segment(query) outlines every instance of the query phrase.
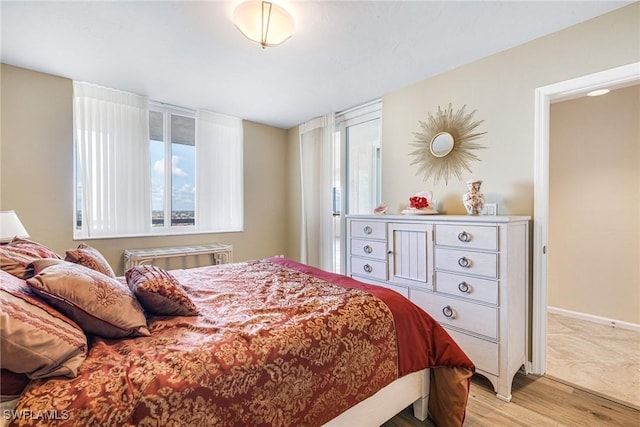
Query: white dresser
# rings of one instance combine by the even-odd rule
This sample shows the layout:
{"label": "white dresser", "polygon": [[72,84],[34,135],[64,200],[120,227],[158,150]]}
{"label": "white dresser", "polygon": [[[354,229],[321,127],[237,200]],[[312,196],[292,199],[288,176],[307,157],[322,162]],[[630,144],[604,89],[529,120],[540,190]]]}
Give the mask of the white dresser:
{"label": "white dresser", "polygon": [[510,402],[512,378],[527,360],[527,331],[529,259],[529,217],[519,216],[379,215],[364,216],[347,216],[347,274],[358,280],[396,290],[422,308],[443,325],[474,363],[478,372],[490,380],[499,398]]}

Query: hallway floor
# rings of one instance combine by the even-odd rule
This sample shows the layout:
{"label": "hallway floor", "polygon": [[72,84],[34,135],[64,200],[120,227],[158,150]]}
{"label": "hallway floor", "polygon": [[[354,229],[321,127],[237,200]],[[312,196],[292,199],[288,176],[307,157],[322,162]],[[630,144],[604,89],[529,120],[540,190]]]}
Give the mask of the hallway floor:
{"label": "hallway floor", "polygon": [[623,329],[556,314],[548,313],[547,355],[547,375],[568,383],[594,392],[640,409],[640,332]]}

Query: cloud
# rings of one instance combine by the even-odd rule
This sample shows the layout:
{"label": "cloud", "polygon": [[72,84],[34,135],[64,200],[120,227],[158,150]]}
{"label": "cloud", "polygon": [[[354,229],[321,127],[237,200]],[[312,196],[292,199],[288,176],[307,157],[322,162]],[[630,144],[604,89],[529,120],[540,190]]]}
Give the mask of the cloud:
{"label": "cloud", "polygon": [[177,165],[181,159],[180,158],[179,156],[172,156],[172,175],[177,176],[187,176],[187,173],[183,170]]}
{"label": "cloud", "polygon": [[176,190],[175,189],[175,193],[182,194],[195,194],[195,187],[189,184],[185,184]]}
{"label": "cloud", "polygon": [[164,161],[162,160],[156,160],[158,161],[154,162],[153,169],[153,171],[162,174],[164,174]]}
{"label": "cloud", "polygon": [[173,210],[194,210],[195,202],[195,187],[189,184],[185,184],[181,186],[173,189],[172,194]]}
{"label": "cloud", "polygon": [[[164,206],[164,181],[154,182],[153,180],[151,184],[152,188],[152,210],[163,210]],[[155,170],[155,164],[154,167]]]}
{"label": "cloud", "polygon": [[[182,159],[178,156],[173,155],[172,158],[172,175],[184,177],[188,176],[187,172],[178,166],[178,164]],[[162,174],[164,173],[164,160],[157,160],[153,165],[153,171]]]}

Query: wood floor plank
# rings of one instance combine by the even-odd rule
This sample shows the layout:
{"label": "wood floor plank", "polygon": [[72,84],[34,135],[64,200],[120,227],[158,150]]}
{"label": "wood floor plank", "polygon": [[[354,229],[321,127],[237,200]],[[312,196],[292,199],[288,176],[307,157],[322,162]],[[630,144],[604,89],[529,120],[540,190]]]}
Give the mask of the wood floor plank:
{"label": "wood floor plank", "polygon": [[[483,377],[476,375],[472,382],[471,393],[467,409],[467,419],[464,426],[474,427],[495,426],[521,426],[525,427],[534,426],[557,426],[558,424],[553,418],[548,416],[545,411],[541,413],[525,406],[518,405],[513,402],[505,402],[497,398],[490,382]],[[519,391],[521,384],[514,384],[512,392],[514,394]]]}
{"label": "wood floor plank", "polygon": [[552,412],[554,419],[562,425],[573,426],[583,426],[602,425],[640,427],[640,412],[628,407],[576,388],[570,387],[546,377],[517,375],[513,384],[518,393],[514,393],[512,403],[540,414]]}
{"label": "wood floor plank", "polygon": [[[528,376],[517,374],[514,380],[512,392],[513,397],[511,402],[505,402],[497,398],[489,381],[480,375],[475,375],[472,380],[464,427],[493,427],[512,426],[533,427],[592,427],[640,427],[640,412],[636,409],[604,398],[600,396],[563,383],[548,377]],[[435,427],[431,421],[421,422],[413,416],[410,406],[382,426],[385,427]]]}

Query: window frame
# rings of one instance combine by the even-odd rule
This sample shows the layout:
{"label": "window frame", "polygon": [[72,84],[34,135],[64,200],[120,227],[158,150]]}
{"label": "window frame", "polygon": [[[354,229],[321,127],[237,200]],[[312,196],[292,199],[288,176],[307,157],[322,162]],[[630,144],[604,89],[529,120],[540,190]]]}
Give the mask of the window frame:
{"label": "window frame", "polygon": [[[185,108],[150,100],[149,103],[149,112],[153,111],[163,113],[163,119],[164,168],[163,220],[164,218],[163,226],[154,227],[152,221],[151,228],[151,235],[172,235],[191,234],[212,233],[198,231],[195,223],[197,216],[197,207],[194,199],[194,224],[184,226],[172,226],[172,198],[173,192],[172,183],[172,157],[171,116],[176,115],[194,119],[194,125],[197,126],[195,110]],[[153,193],[151,193],[151,218],[153,222]],[[197,143],[195,140],[195,127],[194,130],[194,148]],[[150,185],[154,184],[150,176]],[[151,144],[151,135],[148,143]],[[152,174],[152,166],[149,173]]]}

